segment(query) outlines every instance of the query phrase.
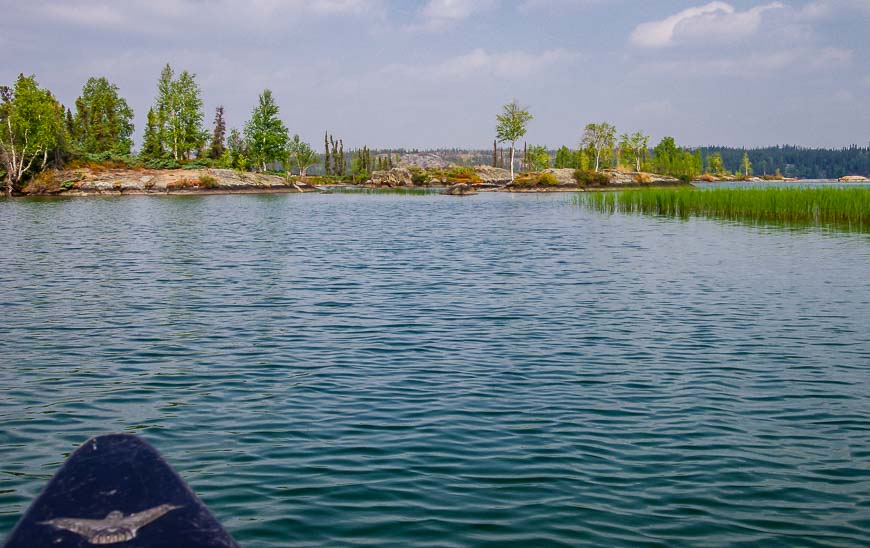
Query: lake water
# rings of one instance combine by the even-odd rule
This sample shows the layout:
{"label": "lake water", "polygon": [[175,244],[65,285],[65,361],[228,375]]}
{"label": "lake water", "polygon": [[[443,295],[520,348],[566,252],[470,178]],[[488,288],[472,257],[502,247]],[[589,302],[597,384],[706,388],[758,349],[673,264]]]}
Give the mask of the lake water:
{"label": "lake water", "polygon": [[336,194],[0,200],[0,342],[0,539],[73,449],[91,435],[113,431],[140,433],[162,452],[244,546],[433,545],[857,546],[870,544],[870,235],[757,227],[725,222],[598,214],[570,205],[567,195],[481,195],[469,198]]}

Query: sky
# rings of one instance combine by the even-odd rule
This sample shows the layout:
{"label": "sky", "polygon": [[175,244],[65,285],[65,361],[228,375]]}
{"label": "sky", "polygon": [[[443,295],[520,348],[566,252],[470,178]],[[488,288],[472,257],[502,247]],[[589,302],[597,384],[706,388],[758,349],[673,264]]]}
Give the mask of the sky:
{"label": "sky", "polygon": [[72,106],[89,76],[104,76],[117,85],[136,114],[136,143],[140,143],[145,116],[154,99],[158,75],[165,64],[195,73],[204,95],[206,127],[211,127],[215,106],[224,105],[229,126],[242,128],[263,89],[272,89],[288,128],[315,145],[322,143],[324,130],[344,139],[346,147],[399,148],[491,148],[497,115],[503,104],[516,99],[534,114],[526,137],[530,144],[577,146],[586,123],[608,121],[622,132],[645,131],[655,140],[671,135],[684,147],[714,144],[749,147],[782,144],[833,147],[870,143],[870,0],[733,0],[727,1],[623,0],[0,0],[0,84],[12,84],[19,73],[32,74],[63,103]]}

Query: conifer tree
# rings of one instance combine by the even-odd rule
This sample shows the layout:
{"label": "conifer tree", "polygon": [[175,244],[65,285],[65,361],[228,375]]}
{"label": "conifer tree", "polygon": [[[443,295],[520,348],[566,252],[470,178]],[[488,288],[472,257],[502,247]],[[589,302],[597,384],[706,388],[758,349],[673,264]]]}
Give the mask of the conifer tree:
{"label": "conifer tree", "polygon": [[324,173],[328,176],[332,174],[332,167],[330,163],[330,146],[328,138],[328,131],[326,131],[324,135],[324,146],[325,150],[324,157]]}
{"label": "conifer tree", "polygon": [[224,154],[225,150],[225,138],[226,126],[224,118],[224,107],[221,105],[216,108],[213,133],[211,141],[211,147],[209,153],[209,157],[216,160],[221,158]]}
{"label": "conifer tree", "polygon": [[148,160],[154,160],[162,158],[165,153],[160,140],[160,130],[158,122],[158,117],[153,109],[149,109],[141,153],[142,158]]}

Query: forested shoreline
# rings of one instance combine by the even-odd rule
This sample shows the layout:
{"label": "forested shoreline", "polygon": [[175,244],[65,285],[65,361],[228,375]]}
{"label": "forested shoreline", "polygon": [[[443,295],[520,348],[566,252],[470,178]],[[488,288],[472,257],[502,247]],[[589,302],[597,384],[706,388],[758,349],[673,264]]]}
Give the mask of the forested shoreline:
{"label": "forested shoreline", "polygon": [[[366,182],[375,171],[391,169],[401,163],[412,164],[421,151],[401,148],[374,150],[366,146],[345,152],[344,139],[324,131],[322,155],[297,134],[291,135],[269,88],[262,91],[244,127],[227,129],[223,105],[216,108],[210,130],[206,128],[202,94],[194,73],[184,70],[177,74],[168,63],[160,74],[139,147],[134,149],[134,113],[116,86],[104,77],[90,77],[72,106],[62,105],[49,90],[39,86],[35,76],[21,75],[12,86],[0,86],[0,173],[7,196],[21,189],[24,183],[47,168],[112,166],[130,169],[224,168],[243,172],[316,174],[338,182]],[[641,131],[618,134],[616,128],[607,122],[587,124],[575,145],[556,148],[524,143],[520,152],[516,150],[533,115],[515,101],[504,106],[499,116],[492,150],[435,149],[421,153],[433,155],[446,166],[486,165],[509,169],[513,181],[515,167],[527,174],[553,168],[577,169],[579,180],[606,169],[655,173],[689,181],[705,177],[709,180],[808,178],[836,178],[848,175],[870,176],[870,147],[854,146],[837,150],[781,146],[748,149],[716,146],[692,147],[679,146],[672,137],[665,137],[653,147],[649,136]]]}

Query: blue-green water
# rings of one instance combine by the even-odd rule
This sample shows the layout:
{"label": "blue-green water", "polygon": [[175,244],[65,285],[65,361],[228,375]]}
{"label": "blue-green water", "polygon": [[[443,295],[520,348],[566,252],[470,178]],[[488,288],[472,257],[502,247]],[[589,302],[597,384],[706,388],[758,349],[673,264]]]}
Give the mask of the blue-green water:
{"label": "blue-green water", "polygon": [[463,199],[435,196],[349,195],[267,195],[0,201],[0,318],[0,538],[5,534],[69,452],[91,435],[113,431],[137,431],[161,450],[244,546],[394,545],[472,546],[479,545],[857,546],[870,544],[870,236],[599,213],[570,206],[566,196],[489,194]]}

